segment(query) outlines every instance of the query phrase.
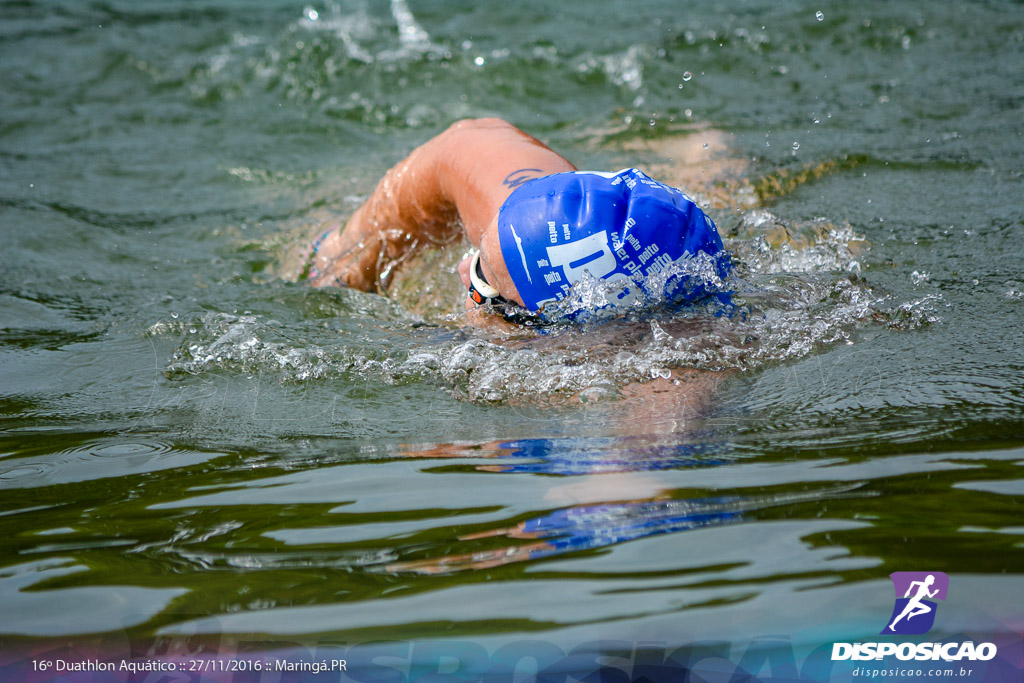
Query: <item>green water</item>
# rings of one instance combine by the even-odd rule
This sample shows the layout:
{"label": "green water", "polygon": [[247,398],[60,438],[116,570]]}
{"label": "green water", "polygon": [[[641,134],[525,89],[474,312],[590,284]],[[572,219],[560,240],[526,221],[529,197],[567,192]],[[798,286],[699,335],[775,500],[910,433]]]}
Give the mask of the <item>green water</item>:
{"label": "green water", "polygon": [[[1019,624],[1024,494],[1024,268],[1021,263],[1024,16],[1019,3],[764,2],[436,3],[54,2],[0,1],[0,370],[0,632],[9,643],[125,631],[140,638],[186,632],[342,639],[538,638],[565,645],[605,637],[633,640],[745,639],[783,632],[802,644],[878,632],[892,607],[891,571],[943,571],[963,600],[943,605],[941,633]],[[588,169],[673,163],[670,140],[722,130],[742,171],[699,192],[736,256],[741,316],[729,320],[695,309],[659,320],[501,340],[452,319],[418,315],[402,302],[359,292],[314,290],[276,276],[284,250],[355,208],[387,167],[457,118],[502,115]],[[692,367],[713,377],[690,397],[630,398],[631,387]],[[790,240],[764,239],[782,228]]]}

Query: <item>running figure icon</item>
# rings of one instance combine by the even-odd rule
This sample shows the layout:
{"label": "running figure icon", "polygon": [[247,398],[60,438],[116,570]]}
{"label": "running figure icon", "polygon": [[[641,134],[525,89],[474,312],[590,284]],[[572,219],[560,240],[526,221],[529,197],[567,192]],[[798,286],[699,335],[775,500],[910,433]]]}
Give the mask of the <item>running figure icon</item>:
{"label": "running figure icon", "polygon": [[[905,617],[908,621],[915,616],[928,613],[932,611],[932,607],[922,602],[923,597],[932,598],[939,592],[937,588],[933,591],[929,591],[929,587],[933,585],[935,581],[935,576],[930,573],[924,581],[913,581],[904,596],[904,598],[911,598],[900,614],[889,626],[889,630],[895,631],[895,624]],[[914,589],[917,585],[917,593],[912,597],[909,596]]]}
{"label": "running figure icon", "polygon": [[900,634],[907,635],[924,633],[931,629],[934,622],[937,604],[934,600],[945,600],[949,584],[949,577],[942,572],[896,572],[890,575],[894,585],[896,598],[890,621],[881,634]]}

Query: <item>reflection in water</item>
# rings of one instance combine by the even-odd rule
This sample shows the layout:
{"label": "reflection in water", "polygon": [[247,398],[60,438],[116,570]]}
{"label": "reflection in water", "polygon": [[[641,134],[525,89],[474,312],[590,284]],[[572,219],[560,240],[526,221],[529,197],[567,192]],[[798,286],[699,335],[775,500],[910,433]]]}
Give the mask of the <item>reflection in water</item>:
{"label": "reflection in water", "polygon": [[[478,465],[478,470],[500,473],[526,473],[571,476],[575,483],[549,491],[549,497],[620,498],[616,500],[560,508],[511,526],[460,536],[459,541],[470,542],[493,538],[535,541],[429,559],[387,564],[386,569],[393,572],[437,573],[493,567],[612,545],[649,536],[733,522],[753,504],[742,497],[701,498],[690,500],[667,499],[667,492],[656,483],[640,483],[647,500],[620,500],[637,493],[635,481],[627,483],[615,475],[679,468],[713,467],[733,460],[716,452],[722,447],[711,441],[679,443],[679,434],[656,437],[606,437],[547,439],[524,439],[490,444],[482,450],[498,460],[496,464]],[[447,457],[480,457],[481,450],[466,451],[448,446],[437,446],[425,452],[407,453],[412,456]]]}
{"label": "reflection in water", "polygon": [[397,572],[439,573],[471,569],[481,569],[607,546],[645,537],[728,523],[739,520],[740,513],[750,506],[741,498],[708,498],[691,500],[656,500],[588,505],[559,509],[538,517],[529,519],[513,527],[462,536],[459,540],[468,541],[491,537],[505,537],[509,539],[545,539],[536,542],[419,561],[391,563],[386,570]]}
{"label": "reflection in water", "polygon": [[708,467],[734,461],[733,457],[719,453],[722,445],[708,441],[693,443],[680,443],[678,434],[612,437],[539,438],[497,442],[467,450],[446,444],[437,446],[425,451],[405,452],[410,457],[494,457],[497,463],[477,466],[479,471],[568,475],[610,474],[684,468]]}
{"label": "reflection in water", "polygon": [[446,444],[404,453],[407,457],[456,458],[494,457],[498,463],[475,466],[475,470],[506,474],[538,474],[564,476],[569,483],[548,489],[547,500],[576,503],[530,518],[515,525],[457,536],[461,543],[475,543],[499,538],[499,546],[427,559],[388,563],[385,571],[430,574],[483,569],[603,547],[652,536],[740,522],[745,513],[777,505],[843,495],[858,485],[831,487],[794,494],[746,496],[720,496],[679,499],[652,475],[645,478],[643,472],[710,468],[734,463],[738,458],[706,432],[700,442],[679,442],[684,438],[694,438],[696,434],[586,438],[522,439],[466,448]]}

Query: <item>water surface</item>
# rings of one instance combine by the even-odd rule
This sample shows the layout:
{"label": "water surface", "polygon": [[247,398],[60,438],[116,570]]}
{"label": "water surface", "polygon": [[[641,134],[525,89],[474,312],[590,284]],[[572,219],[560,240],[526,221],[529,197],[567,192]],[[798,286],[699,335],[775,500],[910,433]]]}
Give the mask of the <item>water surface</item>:
{"label": "water surface", "polygon": [[[946,571],[954,586],[930,637],[1019,627],[1022,555],[1020,512],[1024,493],[1024,271],[1020,262],[1024,17],[1018,3],[724,2],[702,7],[667,3],[425,3],[61,2],[14,0],[0,3],[0,411],[0,535],[0,631],[10,644],[114,633],[149,639],[191,633],[351,642],[459,638],[494,646],[531,637],[564,648],[604,638],[630,642],[748,641],[782,633],[800,648],[877,634],[891,609],[890,571]],[[283,276],[288,249],[353,210],[390,164],[458,118],[494,115],[524,127],[585,168],[635,166],[694,181],[688,189],[716,220],[736,260],[734,316],[706,307],[589,328],[504,336],[465,325],[443,266],[402,297],[310,288]],[[418,285],[440,305],[417,311]]]}

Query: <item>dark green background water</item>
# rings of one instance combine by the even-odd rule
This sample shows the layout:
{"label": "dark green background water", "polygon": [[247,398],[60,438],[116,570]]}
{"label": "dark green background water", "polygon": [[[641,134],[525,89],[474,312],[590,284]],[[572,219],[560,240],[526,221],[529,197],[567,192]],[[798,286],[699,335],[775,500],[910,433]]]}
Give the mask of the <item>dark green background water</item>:
{"label": "dark green background water", "polygon": [[[5,638],[71,636],[124,629],[141,636],[185,630],[342,638],[537,637],[567,644],[595,637],[672,641],[784,634],[813,645],[833,636],[877,633],[892,607],[890,571],[935,570],[951,574],[951,597],[936,627],[948,632],[1020,622],[1024,491],[1024,283],[1022,218],[1024,11],[1017,2],[475,2],[166,2],[2,1],[0,14],[0,628]],[[831,169],[781,194],[749,194],[711,212],[738,258],[748,319],[719,321],[695,312],[607,343],[600,330],[503,344],[454,322],[425,320],[376,295],[311,289],[268,274],[296,233],[355,207],[387,166],[456,119],[500,115],[543,139],[585,168],[621,164],[621,146],[708,127],[728,132],[750,183],[824,165]],[[627,385],[687,366],[708,369],[724,378],[694,413],[670,401],[645,412],[614,396]],[[758,236],[766,224],[823,236],[814,246],[770,245]],[[851,235],[867,247],[849,252]]]}

